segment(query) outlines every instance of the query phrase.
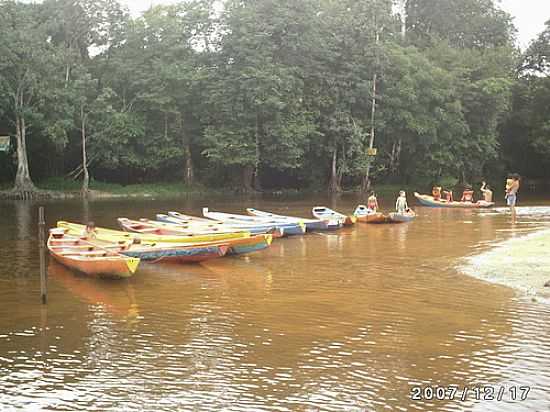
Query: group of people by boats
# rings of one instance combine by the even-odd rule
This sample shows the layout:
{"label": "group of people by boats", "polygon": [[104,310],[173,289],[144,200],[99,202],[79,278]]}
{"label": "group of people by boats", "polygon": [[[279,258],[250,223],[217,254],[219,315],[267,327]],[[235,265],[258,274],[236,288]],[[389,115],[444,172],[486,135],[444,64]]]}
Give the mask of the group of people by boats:
{"label": "group of people by boats", "polygon": [[411,209],[409,208],[405,191],[401,190],[396,200],[395,207],[395,212],[384,214],[379,211],[378,199],[374,191],[371,192],[367,200],[367,205],[360,205],[355,209],[354,214],[359,220],[368,223],[399,223],[408,222],[412,220],[416,217],[416,213]]}
{"label": "group of people by boats", "polygon": [[[415,196],[419,203],[425,206],[433,207],[466,208],[488,208],[494,206],[493,195],[493,190],[484,180],[480,188],[481,196],[479,200],[475,201],[474,196],[474,191],[471,186],[466,186],[463,191],[460,201],[453,200],[453,191],[437,185],[433,187],[431,196],[419,194],[415,192]],[[515,207],[517,200],[517,196],[520,186],[520,176],[517,174],[510,174],[506,180],[505,193],[505,198],[507,206],[509,206],[512,213],[515,214]]]}

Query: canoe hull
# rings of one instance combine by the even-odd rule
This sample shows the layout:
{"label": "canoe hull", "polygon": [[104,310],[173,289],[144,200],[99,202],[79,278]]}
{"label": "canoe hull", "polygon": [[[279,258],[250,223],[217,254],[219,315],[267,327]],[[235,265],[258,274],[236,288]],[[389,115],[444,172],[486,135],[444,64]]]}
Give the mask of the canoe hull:
{"label": "canoe hull", "polygon": [[272,226],[268,226],[264,225],[260,226],[256,226],[252,224],[234,225],[227,225],[223,222],[209,219],[186,215],[176,212],[170,211],[167,216],[165,215],[157,215],[157,220],[165,221],[165,222],[178,224],[192,222],[199,224],[214,225],[221,227],[229,227],[234,230],[245,231],[253,235],[264,234],[271,234],[274,238],[283,237],[283,230],[278,230]]}
{"label": "canoe hull", "polygon": [[326,220],[335,219],[341,222],[345,226],[350,226],[355,224],[357,220],[356,216],[345,215],[330,209],[323,206],[317,206],[312,209],[312,215],[316,218],[322,220]]}
{"label": "canoe hull", "polygon": [[196,263],[225,256],[229,249],[228,245],[214,245],[212,246],[203,246],[179,248],[178,247],[168,248],[157,248],[153,247],[149,248],[131,249],[121,251],[123,255],[139,258],[143,261],[151,263]]}
{"label": "canoe hull", "polygon": [[[283,235],[283,236],[290,235],[303,235],[306,230],[304,223],[289,223],[281,222],[243,215],[239,215],[219,212],[212,212],[207,208],[203,208],[203,215],[208,218],[220,221],[229,225],[237,227],[241,225],[257,225],[261,227],[281,230]],[[267,233],[271,233],[269,230]]]}
{"label": "canoe hull", "polygon": [[[159,235],[135,233],[101,228],[97,228],[97,237],[102,240],[115,242],[139,239],[143,242],[162,243],[194,243],[215,242],[230,239],[236,239],[244,237],[248,237],[249,234],[245,232],[233,233],[225,233],[206,235]],[[67,229],[74,234],[80,234],[85,230],[85,225],[76,224],[62,221],[58,221],[56,227]]]}
{"label": "canoe hull", "polygon": [[261,235],[252,236],[249,238],[241,239],[237,239],[232,241],[228,243],[229,248],[228,255],[246,254],[262,250],[268,248],[272,242],[273,236],[269,234],[263,234]]}
{"label": "canoe hull", "polygon": [[494,206],[494,202],[488,202],[480,201],[476,203],[466,202],[448,202],[444,200],[435,200],[432,196],[426,195],[422,195],[415,192],[414,195],[417,200],[422,206],[438,208],[454,208],[469,209],[490,208]]}
{"label": "canoe hull", "polygon": [[303,218],[291,216],[280,215],[251,208],[247,208],[247,213],[252,216],[255,216],[261,218],[268,218],[277,221],[293,223],[301,223],[305,224],[306,231],[316,231],[335,230],[340,229],[342,225],[336,220],[305,219]]}
{"label": "canoe hull", "polygon": [[382,213],[372,213],[365,215],[357,216],[357,220],[358,222],[374,224],[379,224],[386,223],[387,217]]}
{"label": "canoe hull", "polygon": [[103,277],[108,278],[130,278],[134,273],[129,267],[126,260],[119,259],[117,260],[108,259],[101,261],[96,261],[92,262],[88,261],[69,258],[50,252],[54,259],[61,264],[71,269],[89,276]]}
{"label": "canoe hull", "polygon": [[411,221],[415,219],[417,215],[413,212],[408,212],[410,213],[389,213],[388,215],[387,222],[390,223],[406,223]]}
{"label": "canoe hull", "polygon": [[358,205],[354,211],[354,215],[357,219],[358,222],[367,223],[379,224],[380,223],[386,223],[387,217],[382,213],[374,211],[368,208],[364,205]]}
{"label": "canoe hull", "polygon": [[63,230],[57,229],[51,229],[47,245],[51,256],[61,264],[71,269],[90,276],[117,278],[128,278],[134,274],[140,262],[140,259],[126,256],[118,253],[120,247],[117,245],[112,245],[114,250],[97,246],[79,237],[67,235]]}
{"label": "canoe hull", "polygon": [[320,221],[314,222],[305,222],[306,227],[306,231],[331,231],[340,229],[343,226],[337,222],[331,222],[319,220]]}

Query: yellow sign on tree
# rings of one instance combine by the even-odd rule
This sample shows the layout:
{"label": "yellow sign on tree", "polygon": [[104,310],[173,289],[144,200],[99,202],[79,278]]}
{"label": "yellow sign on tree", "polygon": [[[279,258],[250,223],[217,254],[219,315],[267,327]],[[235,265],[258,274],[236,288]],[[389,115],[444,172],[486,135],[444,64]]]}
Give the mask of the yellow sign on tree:
{"label": "yellow sign on tree", "polygon": [[8,152],[10,147],[10,137],[8,136],[0,136],[0,152]]}
{"label": "yellow sign on tree", "polygon": [[368,148],[367,151],[367,155],[370,156],[376,156],[377,154],[377,148]]}

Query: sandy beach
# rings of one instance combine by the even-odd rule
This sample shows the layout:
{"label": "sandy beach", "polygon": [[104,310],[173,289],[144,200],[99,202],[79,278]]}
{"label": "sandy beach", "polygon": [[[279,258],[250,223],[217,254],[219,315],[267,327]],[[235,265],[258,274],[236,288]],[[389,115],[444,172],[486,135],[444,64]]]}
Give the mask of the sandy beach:
{"label": "sandy beach", "polygon": [[550,229],[546,229],[537,232],[504,241],[491,250],[480,254],[468,257],[464,265],[460,267],[461,271],[471,276],[494,283],[511,287],[533,296],[539,297],[543,300],[550,302],[550,287],[544,287],[545,283],[550,282]]}

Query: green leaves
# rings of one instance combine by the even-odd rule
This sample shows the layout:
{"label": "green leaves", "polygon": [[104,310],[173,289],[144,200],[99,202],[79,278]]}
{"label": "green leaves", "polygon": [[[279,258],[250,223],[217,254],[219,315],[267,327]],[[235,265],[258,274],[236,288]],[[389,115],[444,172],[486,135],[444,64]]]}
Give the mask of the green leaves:
{"label": "green leaves", "polygon": [[[501,11],[492,0],[408,0],[405,37],[401,32],[401,15],[394,14],[392,0],[228,0],[221,11],[214,0],[194,0],[153,7],[135,19],[115,0],[46,0],[41,4],[0,1],[0,113],[15,125],[22,115],[29,130],[29,138],[43,143],[31,148],[31,156],[45,156],[44,146],[72,169],[80,160],[82,144],[87,141],[93,172],[111,179],[179,178],[194,175],[214,182],[236,173],[248,189],[253,181],[295,180],[295,184],[325,185],[329,176],[333,185],[356,185],[371,166],[378,179],[395,180],[451,176],[470,177],[492,168],[504,150],[509,159],[513,144],[521,141],[530,153],[548,154],[547,85],[549,30],[543,32],[522,58],[513,46],[514,30],[509,15]],[[375,134],[376,158],[366,156],[372,129]],[[511,137],[503,122],[517,133],[526,129],[524,141]],[[516,80],[518,66],[527,79]],[[376,115],[371,118],[374,97]],[[529,79],[535,71],[541,78]]]}

